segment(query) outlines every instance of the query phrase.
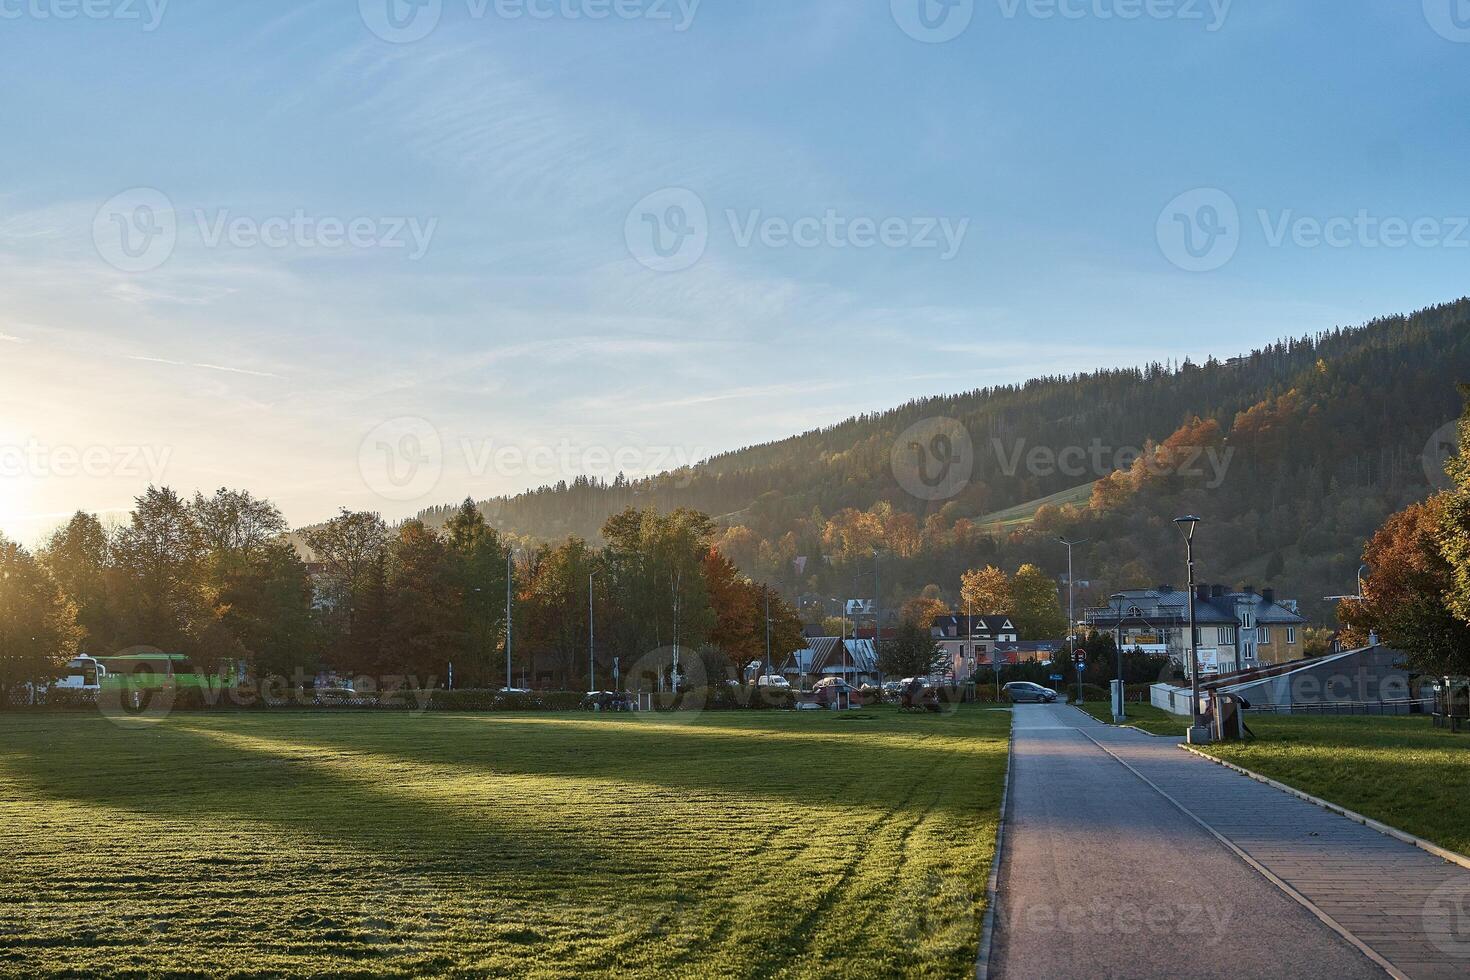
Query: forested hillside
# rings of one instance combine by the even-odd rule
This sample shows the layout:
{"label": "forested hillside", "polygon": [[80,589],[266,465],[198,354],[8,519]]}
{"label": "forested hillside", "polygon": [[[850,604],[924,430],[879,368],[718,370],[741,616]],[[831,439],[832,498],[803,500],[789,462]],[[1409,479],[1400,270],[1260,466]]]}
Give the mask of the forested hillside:
{"label": "forested hillside", "polygon": [[[1460,414],[1457,382],[1470,381],[1470,299],[1416,313],[1285,341],[1227,362],[1156,364],[935,397],[712,459],[698,466],[635,482],[576,481],[482,504],[486,517],[500,529],[549,540],[577,534],[594,540],[606,517],[627,507],[692,508],[717,516],[721,550],[752,576],[780,583],[790,594],[873,595],[874,548],[880,551],[882,599],[891,607],[931,584],[954,601],[962,570],[990,562],[1011,569],[1030,561],[1061,575],[1066,567],[1057,534],[1090,539],[1077,552],[1077,575],[1097,594],[1182,578],[1182,549],[1168,520],[1187,509],[1207,519],[1200,533],[1201,575],[1210,580],[1275,587],[1321,619],[1330,615],[1324,595],[1351,591],[1363,544],[1388,514],[1430,493],[1424,454],[1431,435]],[[968,473],[937,500],[912,494],[895,475],[894,450],[905,453],[910,428],[931,419],[952,419],[968,433],[971,448],[960,461]],[[983,516],[1096,482],[1072,497],[1086,503],[1042,507],[1031,524],[984,525]],[[432,525],[447,518],[448,508],[422,515]]]}

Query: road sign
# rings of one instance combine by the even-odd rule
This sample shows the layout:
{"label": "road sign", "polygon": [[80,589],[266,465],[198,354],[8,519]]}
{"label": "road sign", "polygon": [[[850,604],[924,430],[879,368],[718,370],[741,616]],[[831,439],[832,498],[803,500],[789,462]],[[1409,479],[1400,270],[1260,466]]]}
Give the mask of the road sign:
{"label": "road sign", "polygon": [[1049,676],[1052,681],[1061,681],[1065,680],[1064,675],[1060,674],[1054,674]]}
{"label": "road sign", "polygon": [[1086,658],[1086,652],[1083,650],[1076,650],[1074,653],[1074,662],[1080,664],[1085,662]]}
{"label": "road sign", "polygon": [[1080,676],[1086,669],[1086,665],[1084,662],[1080,662],[1076,665],[1076,669]]}

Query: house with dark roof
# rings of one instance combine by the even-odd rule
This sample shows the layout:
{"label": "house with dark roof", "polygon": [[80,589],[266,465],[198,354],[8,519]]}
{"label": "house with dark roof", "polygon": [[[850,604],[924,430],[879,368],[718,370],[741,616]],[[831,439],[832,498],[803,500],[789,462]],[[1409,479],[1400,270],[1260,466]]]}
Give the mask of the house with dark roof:
{"label": "house with dark roof", "polygon": [[877,680],[876,654],[872,639],[849,638],[844,641],[837,636],[807,637],[805,647],[792,653],[781,666],[780,671],[794,686],[805,687],[827,677],[838,677],[857,687]]}
{"label": "house with dark roof", "polygon": [[948,666],[946,672],[957,682],[962,683],[970,679],[973,674],[986,673],[993,669],[993,653],[1002,644],[1016,645],[1019,641],[1018,631],[1011,618],[1003,615],[991,616],[970,616],[949,614],[936,617],[931,626],[931,635],[944,651]]}
{"label": "house with dark roof", "polygon": [[[1302,659],[1304,652],[1303,630],[1307,622],[1299,613],[1296,600],[1279,599],[1271,588],[1258,593],[1252,585],[1236,591],[1217,585],[1199,585],[1193,595],[1201,675],[1216,675]],[[1191,594],[1163,584],[1155,589],[1126,591],[1112,596],[1109,605],[1086,610],[1086,623],[1092,629],[1113,634],[1125,649],[1165,654],[1189,673],[1190,647],[1188,632]]]}

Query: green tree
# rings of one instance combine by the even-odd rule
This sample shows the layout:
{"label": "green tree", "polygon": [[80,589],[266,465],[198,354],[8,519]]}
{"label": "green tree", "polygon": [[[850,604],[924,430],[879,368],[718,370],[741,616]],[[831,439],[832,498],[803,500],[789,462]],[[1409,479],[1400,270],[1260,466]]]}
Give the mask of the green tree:
{"label": "green tree", "polygon": [[909,620],[899,626],[894,638],[879,643],[878,670],[887,677],[900,678],[924,676],[940,671],[946,667],[946,658],[942,647],[933,637],[929,629]]}
{"label": "green tree", "polygon": [[1067,616],[1062,607],[1056,582],[1035,564],[1025,564],[1018,570],[1012,582],[1011,616],[1023,640],[1046,640],[1063,638],[1067,630]]}
{"label": "green tree", "polygon": [[113,650],[117,631],[117,616],[110,592],[111,562],[111,542],[105,529],[94,515],[78,512],[49,538],[39,557],[64,592],[77,607],[77,621],[83,632],[83,649],[101,653]]}
{"label": "green tree", "polygon": [[461,633],[461,658],[455,661],[457,686],[498,687],[504,683],[503,664],[507,552],[498,533],[488,525],[482,513],[472,500],[466,499],[446,523],[445,530],[454,581],[459,594],[459,604],[455,614],[456,629]]}
{"label": "green tree", "polygon": [[328,635],[327,652],[331,665],[338,669],[376,669],[383,632],[387,624],[386,558],[388,535],[386,524],[377,513],[343,511],[339,515],[305,535],[307,544],[322,567],[316,598],[324,609]]}

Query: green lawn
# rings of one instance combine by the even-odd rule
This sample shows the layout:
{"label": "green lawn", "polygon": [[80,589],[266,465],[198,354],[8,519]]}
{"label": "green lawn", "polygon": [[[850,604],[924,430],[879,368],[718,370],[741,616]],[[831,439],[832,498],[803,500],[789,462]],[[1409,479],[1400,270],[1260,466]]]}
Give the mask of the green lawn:
{"label": "green lawn", "polygon": [[945,717],[902,715],[888,708],[849,713],[708,713],[689,723],[684,716],[312,714],[175,715],[142,730],[123,730],[94,714],[0,714],[0,975],[211,973],[377,976],[451,972],[499,975],[963,976],[972,974],[1004,772],[1010,714],[976,707]]}
{"label": "green lawn", "polygon": [[1453,735],[1433,728],[1427,716],[1411,716],[1400,718],[1251,716],[1246,721],[1259,738],[1252,742],[1208,746],[1209,753],[1455,851],[1470,854],[1470,735]]}
{"label": "green lawn", "polygon": [[[1190,724],[1190,717],[1175,715],[1149,704],[1129,703],[1126,707],[1127,716],[1125,724],[1155,735],[1177,735],[1183,738]],[[1078,706],[1099,720],[1109,724],[1113,723],[1111,704],[1106,702],[1087,702]]]}

